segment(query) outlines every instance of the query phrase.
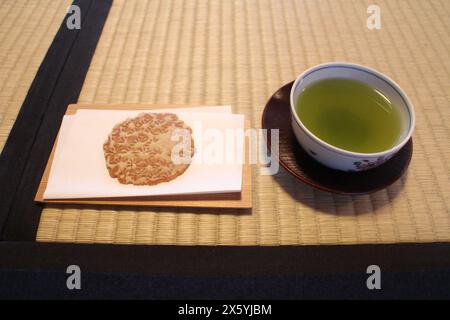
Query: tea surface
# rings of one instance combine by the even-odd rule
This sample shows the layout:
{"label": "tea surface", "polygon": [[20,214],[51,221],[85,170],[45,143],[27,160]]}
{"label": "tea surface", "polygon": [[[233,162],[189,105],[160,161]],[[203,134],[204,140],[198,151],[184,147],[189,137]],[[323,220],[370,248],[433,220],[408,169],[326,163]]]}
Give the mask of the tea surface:
{"label": "tea surface", "polygon": [[395,145],[401,133],[401,124],[400,113],[387,97],[378,90],[364,83],[355,80],[340,78],[334,78],[317,81],[305,88],[299,96],[296,106],[297,113],[303,124],[316,136],[322,140],[334,146],[350,151],[364,153],[371,153],[385,151]]}

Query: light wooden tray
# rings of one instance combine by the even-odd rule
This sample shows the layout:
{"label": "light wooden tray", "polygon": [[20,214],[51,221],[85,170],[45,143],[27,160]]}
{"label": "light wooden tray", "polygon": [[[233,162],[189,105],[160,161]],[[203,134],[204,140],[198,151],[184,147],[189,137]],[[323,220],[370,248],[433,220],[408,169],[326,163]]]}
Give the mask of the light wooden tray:
{"label": "light wooden tray", "polygon": [[[162,207],[166,206],[189,207],[205,207],[228,208],[252,208],[251,183],[251,169],[248,161],[244,161],[243,172],[242,191],[237,193],[206,194],[200,195],[178,195],[138,197],[90,198],[64,199],[44,199],[43,195],[47,185],[57,141],[56,139],[36,195],[35,201],[46,203],[75,204],[104,205],[139,206],[157,206]],[[170,108],[193,107],[184,105],[125,104],[73,104],[68,106],[66,113],[68,115],[73,115],[80,109],[100,109],[137,110],[162,109]],[[246,156],[248,160],[248,138],[246,138],[245,148]],[[250,127],[249,120],[244,123],[246,128]]]}

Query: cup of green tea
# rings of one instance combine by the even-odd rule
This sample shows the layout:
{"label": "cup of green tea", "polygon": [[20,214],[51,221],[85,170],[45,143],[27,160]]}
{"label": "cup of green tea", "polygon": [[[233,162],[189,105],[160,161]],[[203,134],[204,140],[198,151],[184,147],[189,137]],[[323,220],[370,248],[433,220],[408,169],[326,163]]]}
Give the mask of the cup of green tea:
{"label": "cup of green tea", "polygon": [[323,64],[311,68],[302,73],[295,81],[292,87],[290,98],[292,127],[297,140],[307,153],[319,162],[328,167],[339,170],[348,171],[360,171],[374,168],[388,160],[398,152],[410,140],[415,124],[415,117],[412,103],[400,87],[389,77],[373,69],[356,64],[336,62]]}

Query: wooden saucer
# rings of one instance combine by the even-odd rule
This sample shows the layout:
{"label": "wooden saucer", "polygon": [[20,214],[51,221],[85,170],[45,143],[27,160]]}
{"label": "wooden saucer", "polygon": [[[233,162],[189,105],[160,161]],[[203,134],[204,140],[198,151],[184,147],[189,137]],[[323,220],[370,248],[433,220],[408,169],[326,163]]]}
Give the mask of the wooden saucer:
{"label": "wooden saucer", "polygon": [[412,138],[395,156],[385,163],[373,169],[360,172],[345,172],[331,169],[322,165],[311,157],[304,150],[297,141],[292,130],[290,115],[290,92],[293,82],[287,84],[274,93],[266,105],[262,117],[262,129],[279,129],[279,155],[272,152],[271,147],[270,134],[267,135],[267,142],[268,148],[274,158],[278,159],[281,166],[294,176],[305,183],[313,187],[324,191],[341,194],[354,195],[371,193],[387,187],[400,178],[406,170],[410,162],[412,156],[413,148]]}

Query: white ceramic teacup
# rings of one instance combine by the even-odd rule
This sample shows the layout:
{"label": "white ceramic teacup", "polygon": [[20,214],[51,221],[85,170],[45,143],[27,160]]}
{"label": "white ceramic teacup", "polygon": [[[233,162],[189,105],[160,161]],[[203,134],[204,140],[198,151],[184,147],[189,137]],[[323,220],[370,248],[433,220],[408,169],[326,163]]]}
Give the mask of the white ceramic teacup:
{"label": "white ceramic teacup", "polygon": [[[302,73],[295,81],[292,87],[290,97],[292,127],[298,141],[301,145],[311,156],[324,165],[334,169],[346,171],[360,171],[374,168],[388,160],[393,156],[407,143],[411,136],[415,125],[415,118],[413,105],[407,96],[399,86],[391,79],[387,76],[370,68],[355,64],[340,62],[332,62],[319,65],[311,68]],[[295,106],[299,96],[303,89],[314,82],[329,78],[342,78],[353,79],[367,84],[383,93],[393,104],[399,108],[401,123],[401,133],[395,145],[390,149],[375,153],[359,153],[346,150],[331,145],[317,137],[305,127],[295,110]]]}

